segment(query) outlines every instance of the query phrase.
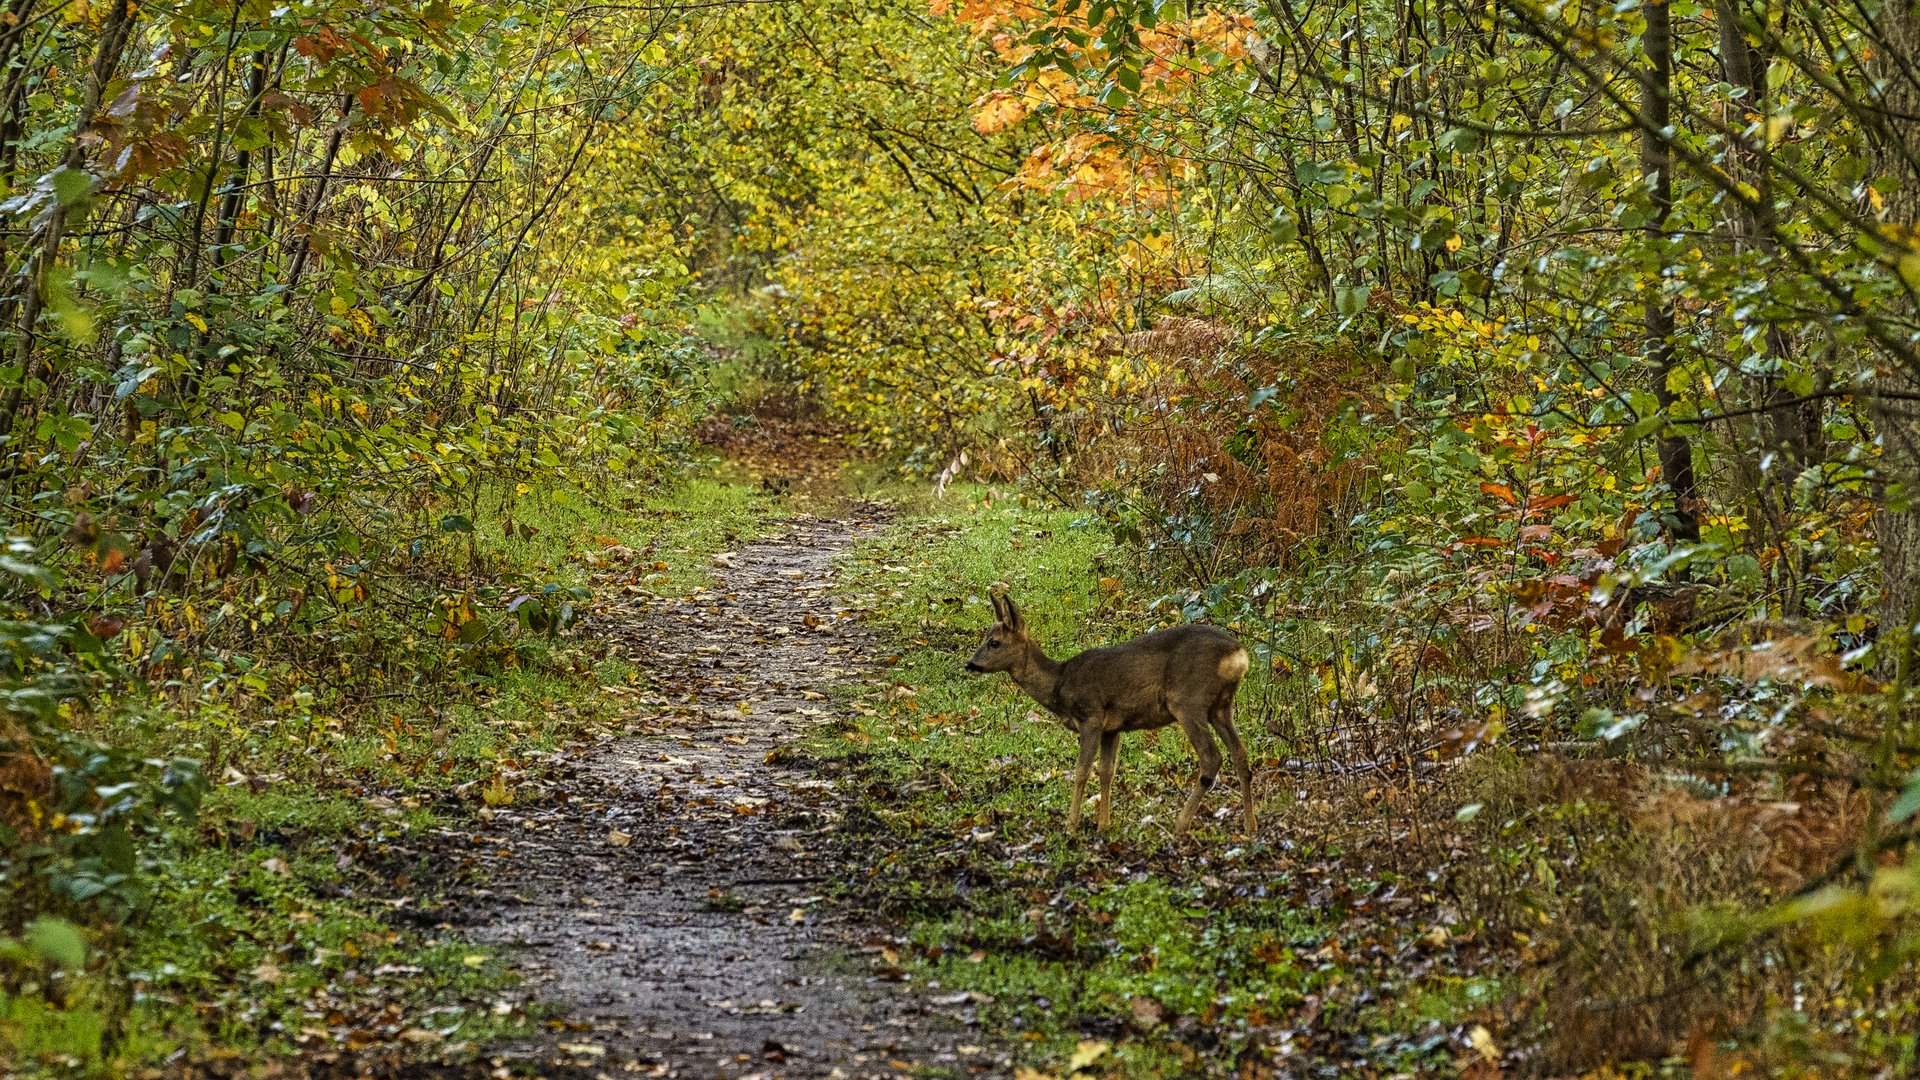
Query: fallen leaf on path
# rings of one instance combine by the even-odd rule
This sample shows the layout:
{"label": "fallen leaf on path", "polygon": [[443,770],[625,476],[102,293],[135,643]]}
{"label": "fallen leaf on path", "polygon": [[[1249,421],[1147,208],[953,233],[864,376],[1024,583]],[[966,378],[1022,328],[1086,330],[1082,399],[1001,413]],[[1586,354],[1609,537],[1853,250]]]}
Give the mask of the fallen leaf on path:
{"label": "fallen leaf on path", "polygon": [[630,845],[632,839],[631,835],[618,829],[612,829],[607,834],[606,841],[610,846],[623,847]]}
{"label": "fallen leaf on path", "polygon": [[488,806],[494,807],[512,805],[516,796],[503,774],[495,773],[482,789],[482,800]]}

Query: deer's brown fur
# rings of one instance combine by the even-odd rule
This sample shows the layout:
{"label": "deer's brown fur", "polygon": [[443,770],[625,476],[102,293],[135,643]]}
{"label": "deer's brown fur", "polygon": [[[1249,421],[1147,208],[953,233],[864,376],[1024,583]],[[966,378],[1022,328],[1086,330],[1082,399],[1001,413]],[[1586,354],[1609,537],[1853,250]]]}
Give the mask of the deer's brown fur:
{"label": "deer's brown fur", "polygon": [[996,620],[966,668],[976,672],[1007,672],[1024,692],[1079,736],[1079,759],[1073,782],[1068,829],[1078,828],[1088,777],[1097,757],[1099,763],[1101,796],[1097,822],[1102,829],[1109,825],[1119,734],[1179,724],[1200,759],[1194,785],[1177,821],[1176,831],[1188,831],[1223,762],[1219,743],[1224,743],[1241,788],[1245,829],[1250,837],[1256,829],[1250,761],[1232,720],[1233,697],[1250,664],[1246,649],[1230,633],[1213,626],[1189,625],[1151,633],[1121,644],[1088,650],[1061,662],[1049,658],[1029,633],[1026,621],[1010,597],[992,596]]}

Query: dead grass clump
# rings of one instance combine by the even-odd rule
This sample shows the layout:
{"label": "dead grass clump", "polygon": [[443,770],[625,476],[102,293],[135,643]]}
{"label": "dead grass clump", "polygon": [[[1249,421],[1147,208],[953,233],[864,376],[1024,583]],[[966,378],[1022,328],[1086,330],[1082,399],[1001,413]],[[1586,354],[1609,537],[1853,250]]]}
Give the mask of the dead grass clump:
{"label": "dead grass clump", "polygon": [[1648,788],[1641,793],[1630,813],[1637,829],[1661,832],[1692,830],[1718,838],[1734,837],[1738,844],[1759,848],[1758,882],[1764,894],[1779,897],[1822,875],[1856,847],[1862,836],[1872,804],[1866,793],[1838,781],[1797,775],[1785,781],[1785,798],[1773,799],[1757,794],[1705,797],[1681,785]]}
{"label": "dead grass clump", "polygon": [[1163,315],[1156,319],[1153,329],[1109,337],[1103,344],[1105,351],[1111,354],[1151,356],[1170,361],[1210,361],[1228,348],[1239,336],[1236,331],[1222,323],[1204,319]]}
{"label": "dead grass clump", "polygon": [[[1813,986],[1843,987],[1858,964],[1829,947],[1791,934],[1753,936],[1749,917],[1820,877],[1859,842],[1871,802],[1850,785],[1809,777],[1759,778],[1736,790],[1637,763],[1494,751],[1473,755],[1430,799],[1427,843],[1407,857],[1428,866],[1441,859],[1454,866],[1446,887],[1462,918],[1491,944],[1504,945],[1529,992],[1517,1015],[1520,1041],[1536,1046],[1528,1064],[1539,1075],[1570,1075],[1624,1061],[1657,1061],[1729,1032],[1761,1030],[1771,1022],[1770,1006],[1802,996]],[[1464,802],[1484,808],[1467,823],[1443,823],[1441,816]]]}
{"label": "dead grass clump", "polygon": [[[1248,346],[1233,328],[1210,320],[1161,317],[1153,329],[1107,338],[1107,350],[1151,362],[1157,377],[1123,397],[1107,397],[1060,424],[1065,443],[1076,448],[1074,471],[1079,480],[1094,486],[1123,475],[1139,487],[1168,523],[1167,533],[1184,547],[1193,575],[1205,581],[1247,565],[1285,566],[1300,546],[1348,517],[1370,462],[1338,444],[1333,432],[1345,412],[1364,406],[1371,379],[1356,352],[1331,345],[1265,350]],[[1274,393],[1255,407],[1254,393],[1270,388]]]}

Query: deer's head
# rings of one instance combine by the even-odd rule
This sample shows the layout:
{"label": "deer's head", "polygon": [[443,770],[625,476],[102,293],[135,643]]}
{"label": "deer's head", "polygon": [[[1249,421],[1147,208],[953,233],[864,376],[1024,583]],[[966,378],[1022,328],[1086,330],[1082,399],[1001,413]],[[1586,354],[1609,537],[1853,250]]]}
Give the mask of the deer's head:
{"label": "deer's head", "polygon": [[1010,599],[996,594],[989,594],[997,620],[985,633],[980,647],[965,666],[968,671],[986,673],[1009,671],[1017,667],[1033,646],[1025,619]]}

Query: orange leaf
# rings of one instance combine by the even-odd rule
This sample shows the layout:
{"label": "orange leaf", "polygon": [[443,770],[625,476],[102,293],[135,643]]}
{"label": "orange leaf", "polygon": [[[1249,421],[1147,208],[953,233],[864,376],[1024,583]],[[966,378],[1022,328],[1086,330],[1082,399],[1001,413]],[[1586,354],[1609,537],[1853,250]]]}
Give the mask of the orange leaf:
{"label": "orange leaf", "polygon": [[1529,508],[1534,511],[1544,512],[1554,510],[1571,504],[1576,501],[1574,496],[1567,494],[1559,494],[1530,503]]}
{"label": "orange leaf", "polygon": [[1475,536],[1460,539],[1457,543],[1463,546],[1501,547],[1506,546],[1506,541],[1493,537]]}
{"label": "orange leaf", "polygon": [[1517,505],[1518,500],[1511,488],[1506,485],[1489,482],[1484,482],[1479,486],[1482,491],[1510,505]]}

